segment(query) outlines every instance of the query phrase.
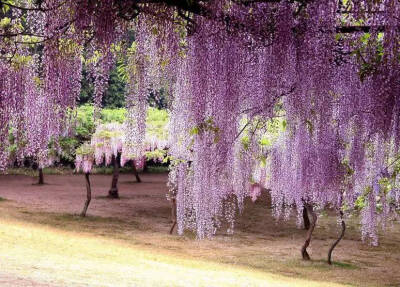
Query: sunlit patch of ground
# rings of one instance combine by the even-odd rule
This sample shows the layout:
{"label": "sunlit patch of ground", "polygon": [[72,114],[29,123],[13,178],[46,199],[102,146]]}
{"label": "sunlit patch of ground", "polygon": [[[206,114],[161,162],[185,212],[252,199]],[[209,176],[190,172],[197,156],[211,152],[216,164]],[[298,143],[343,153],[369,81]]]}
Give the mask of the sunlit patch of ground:
{"label": "sunlit patch of ground", "polygon": [[[14,274],[32,283],[61,285],[70,286],[74,285],[105,286],[340,286],[340,285],[296,279],[242,267],[237,267],[209,262],[202,260],[193,260],[165,254],[137,246],[131,246],[119,241],[79,234],[72,232],[64,232],[48,228],[12,221],[0,222],[0,252],[1,256],[0,267],[3,273],[8,273],[9,278]],[[18,285],[18,280],[13,282]],[[21,281],[24,287],[25,282]]]}
{"label": "sunlit patch of ground", "polygon": [[32,186],[32,178],[24,176],[0,176],[0,197],[7,200],[0,201],[0,286],[311,286],[340,286],[344,284],[359,286],[400,286],[400,227],[395,224],[382,239],[380,247],[369,247],[361,243],[357,219],[350,220],[345,238],[336,249],[333,256],[335,263],[332,267],[325,263],[327,250],[337,235],[338,229],[335,216],[320,217],[310,250],[312,262],[302,262],[299,251],[306,231],[296,228],[294,219],[284,223],[273,220],[265,196],[255,203],[247,202],[244,213],[237,222],[236,233],[232,236],[221,233],[212,240],[196,241],[190,233],[185,236],[169,235],[169,205],[165,198],[165,174],[143,174],[143,184],[135,184],[131,174],[123,174],[120,183],[121,200],[104,199],[111,176],[92,176],[94,198],[89,210],[89,217],[81,218],[75,215],[82,209],[85,196],[84,181],[82,175],[46,175],[47,186]]}

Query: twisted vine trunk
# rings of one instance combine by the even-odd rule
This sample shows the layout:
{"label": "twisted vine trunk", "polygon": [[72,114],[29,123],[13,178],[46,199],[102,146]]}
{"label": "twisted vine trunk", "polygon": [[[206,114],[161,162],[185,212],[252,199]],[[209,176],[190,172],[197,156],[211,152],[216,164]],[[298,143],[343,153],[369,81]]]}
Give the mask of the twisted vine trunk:
{"label": "twisted vine trunk", "polygon": [[131,161],[133,162],[132,167],[133,165],[133,171],[136,178],[136,180],[139,184],[141,182],[141,178],[139,176],[136,166],[135,161]]}
{"label": "twisted vine trunk", "polygon": [[119,198],[118,188],[119,170],[119,154],[116,158],[113,154],[112,158],[113,168],[113,173],[111,185],[108,195],[108,197],[113,198]]}
{"label": "twisted vine trunk", "polygon": [[39,185],[43,185],[44,183],[44,179],[43,170],[42,168],[38,168],[38,183]]}
{"label": "twisted vine trunk", "polygon": [[342,227],[341,233],[339,237],[333,244],[330,248],[328,252],[328,264],[332,265],[331,256],[332,258],[332,253],[334,249],[342,239],[343,238],[345,234],[346,226],[345,222],[343,218],[343,213],[344,212],[340,211],[341,225],[341,229]]}
{"label": "twisted vine trunk", "polygon": [[308,228],[306,239],[301,249],[302,256],[303,260],[310,260],[310,257],[307,251],[307,249],[311,241],[312,234],[316,225],[317,217],[317,216],[313,209],[312,205],[307,204],[305,205],[306,211],[307,213],[308,211],[308,215],[311,216],[311,220],[309,230]]}
{"label": "twisted vine trunk", "polygon": [[91,187],[89,175],[90,175],[89,173],[85,173],[86,184],[87,196],[84,207],[80,215],[81,217],[85,217],[87,212],[87,210],[91,200]]}
{"label": "twisted vine trunk", "polygon": [[310,221],[308,215],[307,210],[304,206],[303,209],[303,215],[304,229],[307,230],[310,228]]}

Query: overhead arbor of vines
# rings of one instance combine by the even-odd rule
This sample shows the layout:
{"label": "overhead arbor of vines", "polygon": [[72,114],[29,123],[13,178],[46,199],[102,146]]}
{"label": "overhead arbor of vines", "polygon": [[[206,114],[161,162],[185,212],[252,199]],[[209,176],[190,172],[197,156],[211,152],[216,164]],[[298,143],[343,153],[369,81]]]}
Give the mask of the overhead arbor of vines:
{"label": "overhead arbor of vines", "polygon": [[[275,215],[280,218],[295,209],[301,222],[304,208],[313,212],[326,208],[334,208],[339,213],[361,210],[362,237],[376,246],[378,223],[398,214],[399,198],[397,162],[399,151],[400,79],[399,44],[400,2],[393,0],[371,1],[235,0],[185,1],[132,1],[64,1],[60,0],[22,1],[1,1],[0,47],[2,58],[0,65],[0,164],[5,167],[8,161],[8,129],[14,125],[24,126],[30,122],[25,107],[32,105],[30,113],[54,119],[45,130],[30,128],[19,138],[27,138],[30,145],[39,133],[45,133],[45,138],[57,139],[63,130],[66,110],[75,105],[80,87],[82,55],[93,58],[92,72],[95,82],[95,102],[98,106],[106,85],[105,81],[115,58],[116,47],[125,47],[129,59],[127,69],[129,77],[127,103],[128,110],[126,136],[132,144],[122,149],[122,158],[137,158],[144,151],[146,98],[149,93],[162,87],[168,89],[171,115],[169,149],[171,162],[170,187],[176,191],[178,233],[192,229],[200,239],[212,236],[224,222],[228,222],[229,230],[233,232],[236,212],[242,210],[244,198],[252,194],[256,182],[271,190]],[[270,119],[285,117],[285,132],[267,147],[263,143]],[[135,34],[135,46],[123,45],[125,35],[133,30]],[[40,109],[40,99],[44,99],[48,108]],[[43,152],[46,145],[37,144]]]}

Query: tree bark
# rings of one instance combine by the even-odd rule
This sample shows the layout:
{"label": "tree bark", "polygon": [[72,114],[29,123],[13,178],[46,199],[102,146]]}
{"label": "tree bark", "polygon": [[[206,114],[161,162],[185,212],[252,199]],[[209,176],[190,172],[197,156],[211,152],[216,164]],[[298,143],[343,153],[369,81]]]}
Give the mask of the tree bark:
{"label": "tree bark", "polygon": [[39,185],[43,185],[44,183],[44,177],[42,168],[38,168],[38,183]]}
{"label": "tree bark", "polygon": [[132,162],[133,162],[132,167],[133,165],[133,171],[136,178],[136,180],[139,184],[141,182],[141,178],[139,176],[136,166],[134,159]]}
{"label": "tree bark", "polygon": [[331,256],[332,258],[332,253],[334,249],[340,241],[341,241],[345,234],[346,226],[345,222],[343,218],[343,213],[344,212],[340,211],[341,223],[341,229],[342,227],[341,233],[339,237],[333,244],[330,248],[328,252],[328,264],[332,265]]}
{"label": "tree bark", "polygon": [[176,193],[175,190],[172,194],[171,199],[171,220],[173,224],[172,225],[169,233],[172,234],[175,227],[177,223],[177,212],[176,197]]}
{"label": "tree bark", "polygon": [[303,215],[304,229],[307,230],[310,228],[310,222],[309,217],[307,211],[307,210],[304,206],[303,208]]}
{"label": "tree bark", "polygon": [[312,234],[316,225],[317,217],[316,213],[313,210],[313,209],[312,205],[306,204],[305,206],[306,210],[311,217],[311,220],[309,230],[308,228],[306,239],[303,246],[302,245],[301,251],[303,260],[310,260],[310,257],[307,251],[307,247],[308,247],[311,241]]}
{"label": "tree bark", "polygon": [[91,200],[91,187],[89,175],[90,175],[89,173],[85,173],[86,185],[87,192],[87,196],[84,207],[80,215],[81,217],[85,217],[86,215],[87,210]]}
{"label": "tree bark", "polygon": [[111,185],[108,195],[108,197],[113,198],[119,198],[118,187],[119,169],[119,154],[116,158],[113,154],[112,158],[113,168],[113,173]]}
{"label": "tree bark", "polygon": [[148,167],[146,163],[146,160],[143,165],[143,172],[146,173],[148,172]]}

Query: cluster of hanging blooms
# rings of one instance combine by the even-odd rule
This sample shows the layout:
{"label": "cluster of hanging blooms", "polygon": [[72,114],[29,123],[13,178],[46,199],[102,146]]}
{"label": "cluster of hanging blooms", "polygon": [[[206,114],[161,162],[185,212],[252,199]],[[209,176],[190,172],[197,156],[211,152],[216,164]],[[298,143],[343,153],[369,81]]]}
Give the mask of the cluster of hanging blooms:
{"label": "cluster of hanging blooms", "polygon": [[[276,215],[280,216],[285,209],[296,207],[300,216],[304,204],[312,204],[320,208],[330,207],[345,211],[362,209],[362,237],[374,245],[378,244],[377,235],[378,220],[386,218],[398,205],[394,196],[397,192],[390,192],[382,179],[395,176],[392,162],[397,161],[400,126],[398,122],[400,102],[399,61],[393,58],[399,55],[399,34],[393,31],[393,24],[397,27],[399,20],[393,22],[400,12],[400,6],[393,1],[387,1],[375,5],[370,3],[367,9],[375,15],[371,15],[364,6],[338,7],[332,2],[309,4],[305,12],[311,17],[291,20],[298,21],[297,27],[309,27],[290,41],[287,48],[288,61],[280,65],[295,67],[294,72],[296,89],[294,93],[283,98],[282,102],[288,123],[288,128],[272,150],[270,158],[269,184]],[[337,9],[342,9],[343,19],[349,24],[369,16],[371,30],[367,37],[360,28],[359,33],[343,34],[327,33],[331,31],[337,31]],[[397,38],[396,43],[389,44],[391,37]],[[356,55],[344,58],[345,53]],[[382,217],[377,215],[382,209]]]}
{"label": "cluster of hanging blooms", "polygon": [[[263,186],[270,189],[276,217],[286,216],[295,208],[300,216],[304,206],[329,207],[344,211],[361,209],[363,238],[377,245],[377,227],[381,219],[389,219],[399,207],[399,173],[397,161],[400,139],[400,28],[400,4],[397,0],[368,1],[245,1],[218,0],[204,1],[83,1],[44,0],[40,1],[18,1],[22,6],[2,4],[10,17],[0,22],[0,34],[5,35],[0,44],[0,167],[7,166],[9,131],[13,131],[23,154],[45,154],[63,131],[66,111],[74,105],[79,93],[83,54],[89,60],[88,65],[95,82],[95,104],[99,106],[115,56],[115,48],[131,28],[135,33],[135,44],[127,50],[128,62],[127,123],[118,138],[127,143],[94,139],[96,148],[76,160],[90,171],[89,160],[107,160],[121,150],[123,161],[140,158],[145,150],[145,132],[146,98],[149,93],[162,87],[170,93],[169,155],[171,160],[170,186],[177,194],[178,231],[193,230],[199,238],[210,237],[227,221],[229,231],[233,230],[236,211],[242,209],[244,197],[251,195],[254,200]],[[285,117],[285,131],[273,141],[267,137],[272,119]]]}
{"label": "cluster of hanging blooms", "polygon": [[85,173],[90,173],[92,169],[94,161],[94,150],[93,146],[88,142],[84,142],[76,151],[75,167],[78,172],[82,170]]}
{"label": "cluster of hanging blooms", "polygon": [[[99,165],[105,164],[106,166],[111,164],[113,160],[117,160],[120,159],[121,166],[124,166],[126,162],[130,160],[130,158],[125,158],[123,152],[127,145],[131,147],[131,143],[127,141],[125,134],[126,129],[125,124],[121,124],[117,122],[110,122],[112,123],[99,124],[91,139],[90,143],[88,142],[83,143],[76,151],[76,157],[75,162],[77,171],[81,170],[86,173],[90,172],[94,164]],[[134,159],[137,168],[143,168],[145,162],[147,158],[160,161],[164,161],[165,154],[164,149],[167,149],[163,135],[148,133],[146,133],[146,138],[144,142],[144,146],[143,153],[138,157]]]}
{"label": "cluster of hanging blooms", "polygon": [[[283,1],[278,4],[253,5],[251,15],[256,17],[258,11],[275,17],[273,41],[264,37],[265,42],[254,39],[260,33],[256,30],[238,35],[219,22],[195,18],[196,30],[186,41],[185,57],[180,60],[177,70],[171,118],[171,142],[170,154],[176,159],[170,175],[170,185],[177,193],[178,232],[192,228],[200,238],[211,236],[221,224],[220,219],[226,219],[233,227],[232,206],[242,207],[243,198],[248,195],[256,198],[262,186],[271,190],[275,216],[287,217],[293,208],[297,209],[300,221],[304,205],[348,211],[361,209],[363,238],[377,245],[377,227],[380,220],[388,217],[398,206],[396,185],[384,184],[384,179],[398,176],[391,162],[397,160],[400,127],[398,122],[400,102],[399,61],[399,22],[400,4],[394,1],[373,4],[362,1],[346,6],[330,1],[315,1],[304,6],[300,6]],[[286,119],[286,130],[270,150],[261,146],[263,120],[283,115]],[[246,13],[233,3],[228,9],[222,1],[213,1],[212,11],[239,18],[241,23],[246,22]],[[361,19],[368,19],[366,26],[356,27]]]}

